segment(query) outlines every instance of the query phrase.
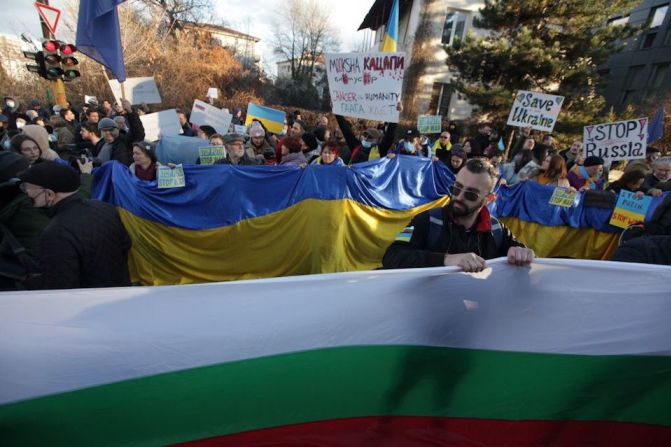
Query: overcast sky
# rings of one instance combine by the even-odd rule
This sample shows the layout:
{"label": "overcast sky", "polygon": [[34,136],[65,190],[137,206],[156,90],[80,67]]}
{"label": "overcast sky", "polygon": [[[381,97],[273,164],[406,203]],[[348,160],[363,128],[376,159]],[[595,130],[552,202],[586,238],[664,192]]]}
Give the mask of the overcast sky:
{"label": "overcast sky", "polygon": [[[266,66],[274,71],[274,66],[268,67],[268,62],[273,62],[275,58],[272,53],[273,21],[277,14],[277,10],[288,2],[281,0],[211,0],[215,7],[215,15],[223,19],[228,26],[244,33],[250,34],[262,39],[261,46]],[[368,11],[375,0],[338,0],[336,1],[324,1],[325,7],[330,7],[332,21],[340,35],[341,51],[355,51],[364,37],[364,33],[356,31]],[[38,39],[41,35],[38,13],[34,5],[34,0],[0,0],[0,33],[19,35],[25,31]],[[50,0],[50,5],[62,9],[74,0]],[[61,34],[65,29],[61,22],[56,36],[62,38]],[[64,20],[65,14],[60,19]]]}

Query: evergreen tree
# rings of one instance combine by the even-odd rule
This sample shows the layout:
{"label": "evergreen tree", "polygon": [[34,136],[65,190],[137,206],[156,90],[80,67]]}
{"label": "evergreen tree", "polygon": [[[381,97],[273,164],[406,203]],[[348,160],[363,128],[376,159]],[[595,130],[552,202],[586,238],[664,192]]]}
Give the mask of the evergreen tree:
{"label": "evergreen tree", "polygon": [[597,92],[599,77],[597,67],[622,48],[624,41],[638,30],[628,25],[616,26],[607,24],[608,18],[630,11],[640,0],[587,1],[583,0],[485,0],[485,5],[480,11],[481,16],[474,21],[475,26],[488,31],[485,37],[476,37],[470,34],[447,49],[449,67],[459,73],[452,85],[492,121],[504,125],[517,90],[529,90],[566,96],[555,130],[561,132],[580,134],[583,126],[591,123],[604,107],[604,100]]}

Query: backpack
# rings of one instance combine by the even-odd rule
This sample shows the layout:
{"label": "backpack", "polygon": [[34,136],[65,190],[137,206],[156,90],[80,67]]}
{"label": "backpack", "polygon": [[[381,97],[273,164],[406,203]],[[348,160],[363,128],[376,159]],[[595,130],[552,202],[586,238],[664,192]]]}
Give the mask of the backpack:
{"label": "backpack", "polygon": [[[429,211],[429,223],[428,246],[437,246],[444,226],[443,215],[443,208],[434,208]],[[500,222],[497,218],[490,216],[491,224],[491,232],[494,238],[497,250],[500,251],[503,239],[503,228]]]}
{"label": "backpack", "polygon": [[0,290],[25,290],[27,280],[36,274],[39,270],[39,264],[26,250],[17,240],[8,228],[2,223],[0,223],[0,235],[2,236],[0,244]]}

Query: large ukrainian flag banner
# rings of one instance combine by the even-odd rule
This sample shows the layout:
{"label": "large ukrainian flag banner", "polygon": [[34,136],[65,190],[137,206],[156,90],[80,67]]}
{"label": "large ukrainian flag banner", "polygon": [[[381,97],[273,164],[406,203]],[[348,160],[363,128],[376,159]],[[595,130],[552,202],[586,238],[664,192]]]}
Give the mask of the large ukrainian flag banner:
{"label": "large ukrainian flag banner", "polygon": [[295,167],[185,166],[186,187],[158,190],[155,182],[140,181],[122,164],[108,163],[96,172],[95,197],[116,205],[133,242],[130,258],[131,277],[134,281],[149,285],[180,284],[373,269],[379,267],[385,249],[416,213],[447,203],[446,193],[454,175],[443,165],[415,157],[398,157],[392,160],[385,158],[351,167],[309,166],[305,169]]}
{"label": "large ukrainian flag banner", "polygon": [[393,0],[393,4],[387,24],[381,48],[381,52],[397,52],[398,33],[399,11],[399,0]]}
{"label": "large ukrainian flag banner", "polygon": [[[609,224],[614,208],[603,208],[584,205],[585,194],[580,194],[577,204],[570,208],[548,205],[555,188],[528,181],[520,183],[510,188],[503,187],[498,191],[497,200],[490,209],[492,213],[501,219],[522,242],[535,250],[537,257],[564,257],[580,259],[610,259],[618,245],[621,229]],[[654,198],[646,216],[647,221],[663,198]]]}

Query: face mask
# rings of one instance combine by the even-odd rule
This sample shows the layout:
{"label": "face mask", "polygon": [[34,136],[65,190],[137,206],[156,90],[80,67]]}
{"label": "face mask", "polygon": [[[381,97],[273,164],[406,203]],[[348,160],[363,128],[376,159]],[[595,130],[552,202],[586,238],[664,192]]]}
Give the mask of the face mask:
{"label": "face mask", "polygon": [[3,150],[9,150],[10,148],[10,140],[7,140],[2,143]]}
{"label": "face mask", "polygon": [[365,149],[370,149],[372,147],[372,143],[368,141],[365,140],[361,142],[361,146]]}
{"label": "face mask", "polygon": [[26,124],[24,121],[18,120],[16,122],[16,127],[19,129],[23,128]]}
{"label": "face mask", "polygon": [[13,109],[15,106],[15,102],[10,100],[11,101],[6,101],[6,103],[5,103],[8,108]]}
{"label": "face mask", "polygon": [[404,144],[404,146],[407,152],[414,153],[415,151],[415,147],[413,143],[411,142],[407,142],[407,140]]}

